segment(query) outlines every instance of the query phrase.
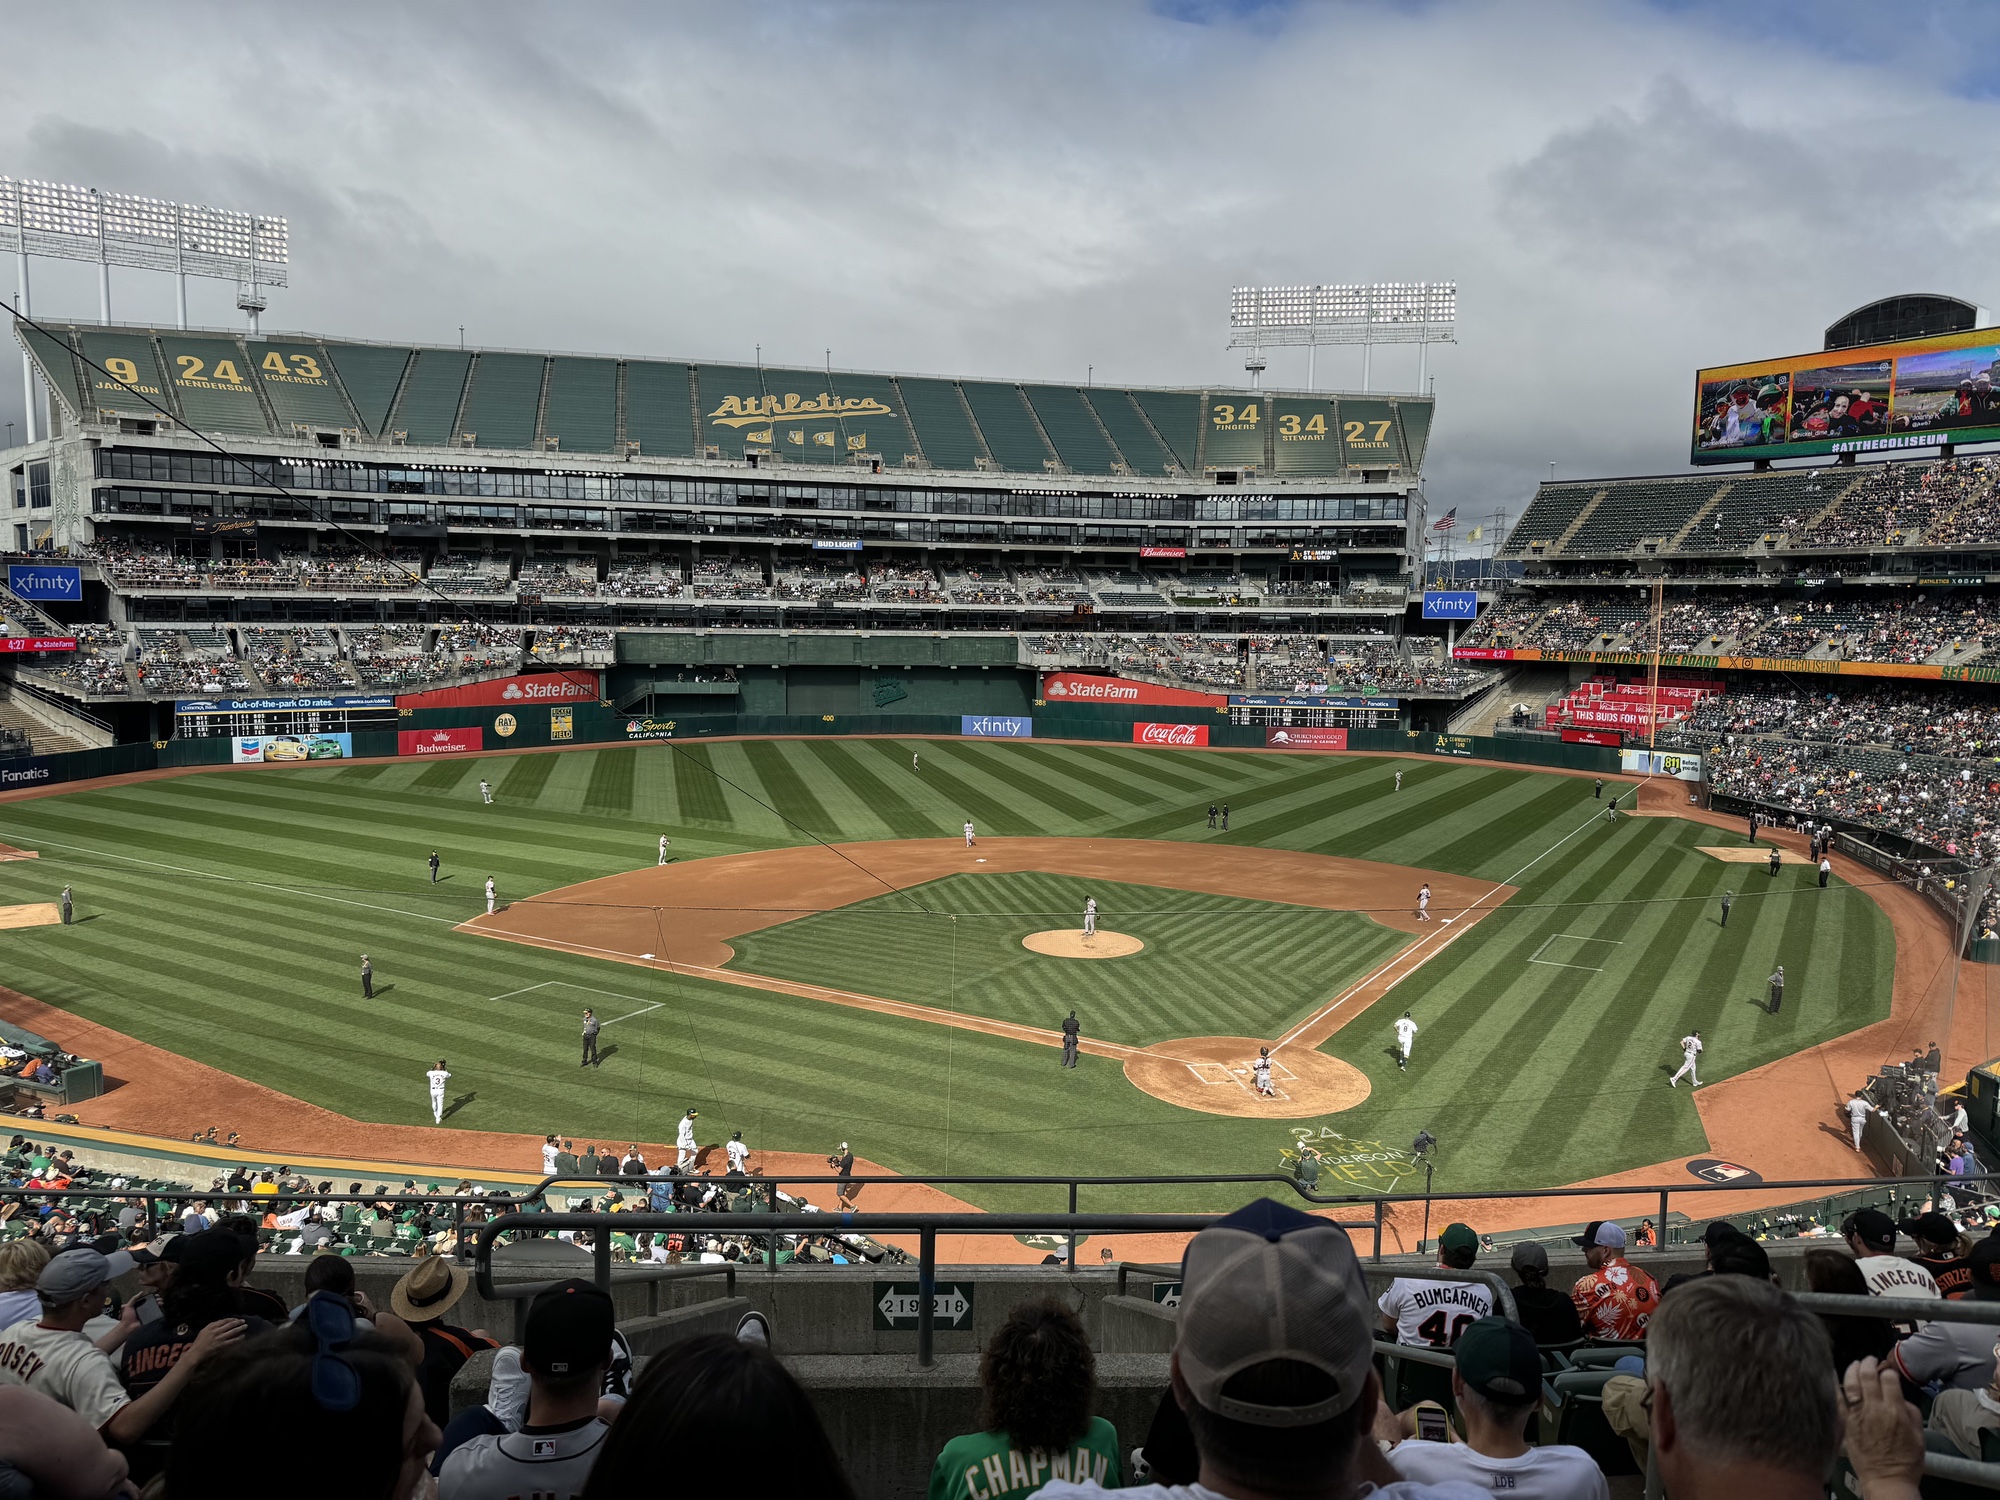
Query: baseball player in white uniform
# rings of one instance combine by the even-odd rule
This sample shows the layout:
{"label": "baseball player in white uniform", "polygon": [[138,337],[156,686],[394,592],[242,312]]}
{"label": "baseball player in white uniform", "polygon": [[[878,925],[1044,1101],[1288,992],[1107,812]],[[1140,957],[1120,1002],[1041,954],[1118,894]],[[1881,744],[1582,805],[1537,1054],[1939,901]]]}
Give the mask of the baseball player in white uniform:
{"label": "baseball player in white uniform", "polygon": [[919,752],[913,751],[912,758],[912,769],[914,773],[919,770]]}
{"label": "baseball player in white uniform", "polygon": [[741,1174],[746,1171],[750,1150],[743,1140],[741,1130],[736,1130],[725,1147],[729,1168],[732,1173]]}
{"label": "baseball player in white uniform", "polygon": [[1252,1069],[1256,1090],[1261,1096],[1274,1097],[1271,1079],[1271,1063],[1268,1047],[1264,1047],[1252,1065]]}
{"label": "baseball player in white uniform", "polygon": [[668,861],[668,851],[670,840],[666,835],[662,834],[658,841],[658,864],[664,866]]}
{"label": "baseball player in white uniform", "polygon": [[1846,1103],[1845,1108],[1848,1114],[1853,1143],[1857,1152],[1862,1151],[1862,1139],[1867,1118],[1870,1113],[1879,1112],[1878,1107],[1868,1100],[1863,1092],[1857,1091]]}
{"label": "baseball player in white uniform", "polygon": [[1420,1028],[1407,1010],[1402,1017],[1396,1022],[1394,1027],[1400,1051],[1398,1062],[1399,1070],[1406,1070],[1414,1038]]}
{"label": "baseball player in white uniform", "polygon": [[1428,922],[1432,920],[1428,911],[1431,898],[1431,889],[1427,883],[1420,887],[1417,899],[1417,917],[1420,922]]}
{"label": "baseball player in white uniform", "polygon": [[483,778],[479,783],[479,788],[484,804],[491,805],[493,800],[490,783]]}
{"label": "baseball player in white uniform", "polygon": [[487,915],[494,914],[496,903],[496,886],[494,878],[490,876],[486,879],[484,889]]}
{"label": "baseball player in white uniform", "polygon": [[683,1171],[693,1166],[697,1151],[694,1122],[698,1115],[698,1111],[690,1107],[678,1124],[676,1142],[677,1164]]}
{"label": "baseball player in white uniform", "polygon": [[447,1069],[446,1060],[441,1058],[433,1069],[429,1070],[426,1075],[428,1083],[435,1124],[441,1124],[445,1098],[446,1085],[451,1075]]}
{"label": "baseball player in white uniform", "polygon": [[975,826],[969,819],[963,826],[965,844],[967,848],[975,847]]}
{"label": "baseball player in white uniform", "polygon": [[1684,1059],[1682,1067],[1670,1078],[1670,1086],[1677,1086],[1679,1078],[1686,1075],[1692,1079],[1692,1086],[1699,1087],[1700,1083],[1696,1070],[1698,1057],[1704,1048],[1699,1031],[1695,1030],[1680,1040]]}
{"label": "baseball player in white uniform", "polygon": [[1083,938],[1088,939],[1093,938],[1096,932],[1097,914],[1097,903],[1093,897],[1087,898],[1084,910],[1083,925]]}
{"label": "baseball player in white uniform", "polygon": [[1395,790],[1399,792],[1402,785],[1404,772],[1399,768],[1394,774]]}

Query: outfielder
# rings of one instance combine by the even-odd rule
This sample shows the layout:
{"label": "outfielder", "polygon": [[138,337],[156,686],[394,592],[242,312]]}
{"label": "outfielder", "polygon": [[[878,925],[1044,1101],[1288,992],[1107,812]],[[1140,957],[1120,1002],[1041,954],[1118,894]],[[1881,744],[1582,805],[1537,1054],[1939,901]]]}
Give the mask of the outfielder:
{"label": "outfielder", "polygon": [[1417,899],[1417,919],[1421,922],[1428,922],[1432,920],[1428,911],[1431,898],[1431,889],[1427,883],[1420,887]]}
{"label": "outfielder", "polygon": [[663,866],[669,861],[668,851],[670,840],[666,835],[662,834],[658,841],[658,864]]}
{"label": "outfielder", "polygon": [[1252,1065],[1253,1076],[1257,1093],[1265,1097],[1275,1097],[1271,1081],[1271,1063],[1268,1047],[1264,1047]]}
{"label": "outfielder", "polygon": [[485,883],[485,889],[486,911],[488,915],[494,914],[496,903],[496,886],[494,878],[489,876]]}
{"label": "outfielder", "polygon": [[912,758],[912,768],[913,772],[919,771],[919,752],[913,751]]}
{"label": "outfielder", "polygon": [[1394,774],[1395,790],[1400,792],[1403,780],[1404,773],[1402,769],[1397,769]]}
{"label": "outfielder", "polygon": [[1691,1086],[1697,1087],[1701,1086],[1696,1070],[1699,1054],[1704,1050],[1699,1031],[1695,1030],[1680,1040],[1684,1059],[1682,1067],[1670,1078],[1670,1086],[1677,1087],[1679,1078],[1685,1075],[1691,1078]]}
{"label": "outfielder", "polygon": [[1402,1017],[1396,1022],[1394,1027],[1400,1051],[1398,1062],[1399,1071],[1406,1071],[1414,1038],[1420,1028],[1407,1010]]}
{"label": "outfielder", "polygon": [[698,1111],[690,1107],[679,1122],[676,1141],[677,1166],[685,1171],[694,1165],[697,1150],[694,1121],[698,1116]]}
{"label": "outfielder", "polygon": [[1869,1114],[1879,1112],[1879,1108],[1866,1098],[1865,1091],[1857,1090],[1844,1106],[1848,1115],[1854,1148],[1858,1152],[1862,1152],[1862,1140],[1866,1121]]}
{"label": "outfielder", "polygon": [[479,783],[479,788],[484,804],[491,805],[493,800],[490,784],[487,780],[483,779]]}
{"label": "outfielder", "polygon": [[1095,898],[1087,898],[1084,910],[1083,925],[1083,937],[1087,940],[1095,937],[1097,918],[1097,906]]}
{"label": "outfielder", "polygon": [[445,1059],[440,1058],[435,1067],[426,1074],[429,1085],[430,1098],[434,1116],[434,1123],[441,1125],[444,1107],[446,1084],[450,1077]]}
{"label": "outfielder", "polygon": [[963,830],[966,848],[976,847],[975,830],[973,822],[969,820],[963,824]]}

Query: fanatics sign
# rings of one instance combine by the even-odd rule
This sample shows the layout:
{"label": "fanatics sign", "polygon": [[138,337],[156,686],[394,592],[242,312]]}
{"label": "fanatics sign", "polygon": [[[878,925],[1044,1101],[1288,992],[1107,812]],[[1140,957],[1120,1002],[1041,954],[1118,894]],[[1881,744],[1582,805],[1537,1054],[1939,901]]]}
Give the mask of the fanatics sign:
{"label": "fanatics sign", "polygon": [[1150,722],[1142,723],[1134,722],[1132,737],[1134,744],[1185,747],[1207,747],[1209,743],[1209,726],[1205,724],[1191,724]]}

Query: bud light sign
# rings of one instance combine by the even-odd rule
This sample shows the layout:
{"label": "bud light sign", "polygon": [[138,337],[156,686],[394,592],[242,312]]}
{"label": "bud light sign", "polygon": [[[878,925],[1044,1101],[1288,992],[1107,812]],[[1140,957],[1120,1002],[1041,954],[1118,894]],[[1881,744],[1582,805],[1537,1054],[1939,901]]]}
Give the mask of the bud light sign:
{"label": "bud light sign", "polygon": [[1427,591],[1423,595],[1422,618],[1427,619],[1457,621],[1474,621],[1477,610],[1477,594],[1473,591]]}
{"label": "bud light sign", "polygon": [[1032,721],[1030,717],[1008,716],[962,715],[961,735],[974,737],[1032,738]]}
{"label": "bud light sign", "polygon": [[1132,737],[1135,744],[1191,748],[1209,746],[1209,726],[1204,724],[1162,723],[1154,722],[1142,723],[1134,722]]}
{"label": "bud light sign", "polygon": [[81,569],[76,566],[61,566],[8,564],[8,587],[16,596],[24,600],[41,602],[60,601],[81,601]]}

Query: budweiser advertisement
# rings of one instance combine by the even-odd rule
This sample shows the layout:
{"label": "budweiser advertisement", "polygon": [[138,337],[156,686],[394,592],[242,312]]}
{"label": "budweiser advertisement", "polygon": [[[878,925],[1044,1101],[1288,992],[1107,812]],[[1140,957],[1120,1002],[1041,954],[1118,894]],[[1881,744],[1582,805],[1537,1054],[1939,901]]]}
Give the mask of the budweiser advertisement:
{"label": "budweiser advertisement", "polygon": [[1303,727],[1269,727],[1266,731],[1266,748],[1330,750],[1347,750],[1347,728]]}
{"label": "budweiser advertisement", "polygon": [[1561,742],[1566,743],[1588,744],[1622,749],[1624,738],[1622,731],[1613,729],[1564,728],[1561,732]]}
{"label": "budweiser advertisement", "polygon": [[1187,747],[1207,747],[1209,743],[1209,726],[1205,724],[1190,724],[1147,722],[1135,722],[1132,727],[1132,739],[1135,744]]}
{"label": "budweiser advertisement", "polygon": [[404,756],[427,756],[478,751],[483,748],[483,728],[478,726],[429,730],[398,731],[398,754]]}
{"label": "budweiser advertisement", "polygon": [[1122,704],[1151,704],[1184,706],[1227,707],[1227,695],[1202,693],[1116,677],[1068,672],[1052,672],[1043,675],[1040,695],[1045,702],[1080,702]]}
{"label": "budweiser advertisement", "polygon": [[602,696],[597,672],[579,670],[510,676],[458,687],[397,696],[396,707],[417,709],[476,706],[504,706],[594,702]]}

